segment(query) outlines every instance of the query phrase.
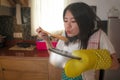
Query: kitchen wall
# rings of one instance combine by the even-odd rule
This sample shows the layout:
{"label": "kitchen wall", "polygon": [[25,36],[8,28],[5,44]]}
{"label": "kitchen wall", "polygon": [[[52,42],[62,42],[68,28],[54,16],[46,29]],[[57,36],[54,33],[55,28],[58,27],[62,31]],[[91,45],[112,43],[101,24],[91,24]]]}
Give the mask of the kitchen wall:
{"label": "kitchen wall", "polygon": [[0,15],[13,15],[12,11],[13,9],[9,7],[4,6],[0,6]]}
{"label": "kitchen wall", "polygon": [[[29,40],[35,40],[36,38],[36,36],[31,36],[31,32],[30,21],[30,8],[28,7],[23,7],[21,8],[22,14],[22,24],[21,25],[17,25],[16,22],[15,8],[5,6],[1,5],[0,6],[0,34],[8,37],[5,39],[10,40],[16,39]],[[15,33],[19,33],[18,32],[22,33],[22,38],[14,38],[13,34]]]}
{"label": "kitchen wall", "polygon": [[[7,29],[5,28],[4,28],[5,24],[8,30],[5,31],[9,33],[10,33],[10,34],[14,40],[13,35],[13,33],[16,32],[21,32],[23,33],[23,37],[22,39],[28,40],[26,39],[31,40],[36,39],[36,36],[30,36],[31,31],[30,28],[31,30],[30,23],[30,9],[31,8],[27,7],[22,8],[22,20],[23,20],[21,25],[17,25],[15,21],[16,21],[15,16],[15,8],[11,8],[11,7],[5,5],[4,7],[4,5],[0,5],[0,14],[8,15],[6,17],[10,18],[11,15],[13,18],[13,27],[12,24],[7,23],[7,24],[5,22],[8,22],[3,19],[5,16],[1,17],[0,16],[0,20],[2,20],[4,21],[0,21],[0,28],[3,27],[3,28],[0,30],[2,31],[2,29]],[[113,6],[117,6],[115,7],[120,9],[120,1],[118,0],[68,0],[69,2],[70,3],[82,1],[89,4],[90,5],[95,6],[97,7],[97,11],[96,12],[101,19],[102,19],[103,27],[104,31],[107,32],[107,24],[108,10]],[[7,26],[11,25],[11,26],[9,30],[9,27],[7,27]],[[10,19],[6,19],[7,20],[8,20]],[[3,22],[4,22],[5,23],[1,23]],[[10,31],[13,30],[15,31]],[[2,33],[4,32],[0,32]],[[10,37],[9,39],[11,39]]]}
{"label": "kitchen wall", "polygon": [[0,0],[0,5],[8,7],[12,7],[8,1],[9,0]]}
{"label": "kitchen wall", "polygon": [[14,25],[14,16],[13,18],[14,12],[13,14],[14,10],[13,12],[14,8],[6,6],[3,5],[3,2],[1,2],[0,7],[0,35],[8,36],[7,37],[6,39],[11,40],[13,39],[13,35],[14,27],[13,29]]}
{"label": "kitchen wall", "polygon": [[[69,3],[77,2],[81,1],[86,3],[90,5],[93,5],[97,7],[97,15],[103,20],[108,20],[108,15],[109,9],[113,8],[111,7],[116,7],[120,12],[120,0],[69,0]],[[120,18],[120,13],[119,16]]]}
{"label": "kitchen wall", "polygon": [[3,15],[4,16],[0,16],[0,34],[4,36],[8,36],[7,37],[8,40],[12,40],[13,38],[14,27],[13,29],[14,25],[14,17],[13,16]]}

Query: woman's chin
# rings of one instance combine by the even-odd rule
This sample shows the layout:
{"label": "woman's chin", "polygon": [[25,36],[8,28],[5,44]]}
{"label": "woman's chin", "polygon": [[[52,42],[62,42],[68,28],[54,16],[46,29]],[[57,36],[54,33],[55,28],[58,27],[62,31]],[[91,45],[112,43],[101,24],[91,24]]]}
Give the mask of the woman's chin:
{"label": "woman's chin", "polygon": [[75,36],[71,34],[67,34],[68,37],[73,37]]}

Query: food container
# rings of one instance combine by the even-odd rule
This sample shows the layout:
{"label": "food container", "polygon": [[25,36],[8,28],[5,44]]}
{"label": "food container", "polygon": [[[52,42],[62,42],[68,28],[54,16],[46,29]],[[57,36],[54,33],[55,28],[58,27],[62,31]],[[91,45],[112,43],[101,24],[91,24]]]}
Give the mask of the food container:
{"label": "food container", "polygon": [[[39,50],[47,50],[46,42],[44,41],[36,41],[36,48]],[[52,44],[55,49],[57,42],[55,41],[53,41]]]}

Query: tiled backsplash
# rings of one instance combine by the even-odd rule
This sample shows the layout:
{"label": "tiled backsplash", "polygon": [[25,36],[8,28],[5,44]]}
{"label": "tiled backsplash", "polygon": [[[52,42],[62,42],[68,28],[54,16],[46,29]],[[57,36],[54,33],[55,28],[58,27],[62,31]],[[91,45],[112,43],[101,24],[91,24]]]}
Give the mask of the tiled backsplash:
{"label": "tiled backsplash", "polygon": [[25,40],[35,40],[36,38],[36,36],[31,36],[31,32],[30,21],[30,8],[25,8],[27,7],[21,9],[22,11],[22,16],[23,24],[19,25],[16,24],[16,19],[15,15],[10,15],[12,16],[8,15],[10,16],[6,15],[3,16],[2,14],[0,17],[0,34],[6,36],[8,37],[5,39],[10,40],[16,39],[13,37],[13,33],[16,32],[20,32],[24,35],[21,35],[24,37],[20,39]]}
{"label": "tiled backsplash", "polygon": [[0,5],[0,15],[10,15],[8,16],[12,15],[13,17],[14,13],[13,14],[14,11],[13,10],[14,8],[4,6]]}
{"label": "tiled backsplash", "polygon": [[6,36],[7,36],[7,40],[12,40],[13,39],[14,25],[14,17],[10,16],[0,16],[0,34]]}

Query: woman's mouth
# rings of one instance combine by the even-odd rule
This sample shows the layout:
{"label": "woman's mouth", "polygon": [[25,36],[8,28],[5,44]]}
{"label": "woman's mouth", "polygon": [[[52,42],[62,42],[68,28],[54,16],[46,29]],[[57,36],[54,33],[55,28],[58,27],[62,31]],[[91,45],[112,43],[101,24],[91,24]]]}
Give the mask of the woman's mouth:
{"label": "woman's mouth", "polygon": [[65,31],[68,33],[66,34],[71,34],[71,32],[69,31]]}

